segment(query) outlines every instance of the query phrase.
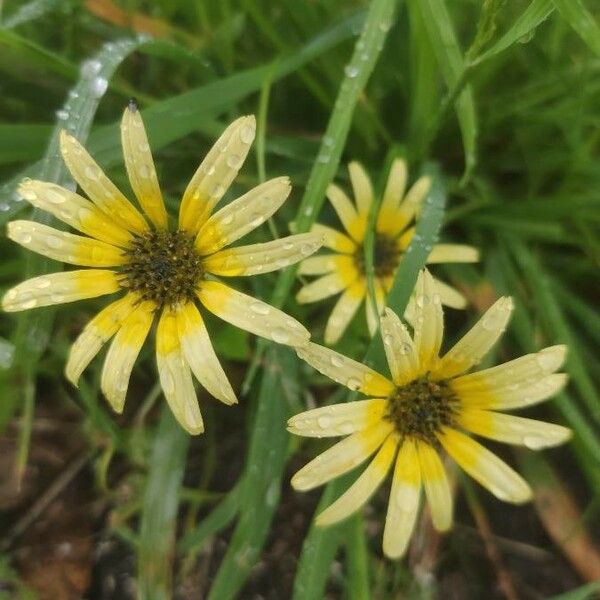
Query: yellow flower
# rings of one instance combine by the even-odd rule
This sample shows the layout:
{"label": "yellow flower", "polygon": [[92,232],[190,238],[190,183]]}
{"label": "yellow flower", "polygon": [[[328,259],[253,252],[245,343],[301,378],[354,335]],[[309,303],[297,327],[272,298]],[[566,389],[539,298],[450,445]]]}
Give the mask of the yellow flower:
{"label": "yellow flower", "polygon": [[[369,212],[375,195],[368,175],[359,163],[351,162],[348,167],[356,204],[336,185],[329,185],[327,195],[348,235],[318,223],[312,230],[324,234],[324,245],[335,252],[311,257],[301,263],[298,274],[322,276],[303,287],[296,296],[299,303],[312,303],[342,292],[327,322],[324,339],[327,345],[335,344],[340,338],[363,301],[367,292],[363,247]],[[397,159],[392,164],[376,221],[374,251],[376,309],[369,298],[366,304],[366,314],[369,331],[372,336],[377,328],[377,319],[383,308],[386,296],[392,285],[395,271],[416,232],[413,223],[430,188],[430,179],[426,177],[419,178],[405,195],[407,168],[404,160]],[[479,258],[478,250],[470,246],[454,244],[436,244],[430,254],[427,263],[476,262]],[[436,290],[443,304],[455,308],[464,308],[467,302],[455,288],[435,279]],[[411,321],[414,310],[414,301],[411,297],[405,316]]]}
{"label": "yellow flower", "polygon": [[421,491],[424,487],[434,527],[440,531],[448,530],[452,521],[452,495],[440,454],[441,449],[470,475],[499,499],[515,503],[527,502],[532,495],[529,486],[513,469],[461,430],[502,442],[538,449],[564,443],[570,436],[570,430],[561,426],[497,412],[507,409],[519,409],[545,400],[564,387],[567,375],[554,373],[564,362],[566,346],[554,346],[478,372],[465,374],[485,356],[504,331],[512,311],[511,297],[500,298],[468,333],[445,354],[439,357],[443,334],[443,316],[440,299],[433,278],[425,271],[420,277],[416,287],[414,332],[412,337],[395,313],[386,308],[381,320],[381,329],[392,380],[332,350],[313,343],[296,350],[299,356],[328,377],[372,398],[307,411],[290,418],[288,429],[293,433],[309,437],[348,436],[306,465],[291,480],[296,490],[310,490],[353,469],[375,453],[374,458],[352,486],[317,517],[317,525],[329,525],[347,517],[363,505],[383,481],[395,460],[393,478],[383,539],[383,553],[392,558],[400,557],[405,551],[418,513]]}
{"label": "yellow flower", "polygon": [[142,119],[133,101],[123,114],[121,134],[125,163],[131,185],[144,214],[137,209],[114,185],[77,140],[63,131],[60,138],[63,161],[90,200],[49,182],[23,180],[19,190],[23,198],[89,237],[57,230],[36,222],[20,220],[8,224],[8,237],[31,250],[62,262],[91,268],[43,275],[25,281],[7,292],[1,302],[5,311],[18,311],[121,292],[125,294],[108,305],[89,322],[71,348],[65,374],[76,386],[81,373],[109,339],[113,338],[105,360],[101,378],[101,389],[115,411],[122,412],[132,367],[157,316],[156,343],[157,366],[164,394],[178,422],[193,435],[204,430],[191,372],[211,395],[229,405],[238,401],[214,351],[197,303],[227,322],[278,343],[296,345],[307,342],[310,334],[299,322],[274,307],[235,290],[214,278],[265,273],[294,263],[316,251],[322,242],[318,233],[300,234],[265,243],[222,249],[262,224],[282,205],[291,190],[288,177],[279,177],[257,186],[213,214],[214,209],[243,164],[255,135],[255,117],[241,117],[228,127],[204,159],[184,192],[176,225],[169,223]]}

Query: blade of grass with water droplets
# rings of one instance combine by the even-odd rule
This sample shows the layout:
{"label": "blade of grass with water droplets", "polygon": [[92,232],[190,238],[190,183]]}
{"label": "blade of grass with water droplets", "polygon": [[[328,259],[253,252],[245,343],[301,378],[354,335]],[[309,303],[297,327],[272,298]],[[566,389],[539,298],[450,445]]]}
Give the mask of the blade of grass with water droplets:
{"label": "blade of grass with water droplets", "polygon": [[[398,315],[403,315],[420,271],[425,265],[428,256],[433,246],[437,241],[443,218],[446,199],[445,190],[437,168],[429,164],[424,171],[432,177],[432,186],[416,228],[415,234],[396,272],[393,284],[386,302]],[[294,586],[294,600],[322,599],[332,562],[343,539],[347,539],[351,532],[345,527],[357,527],[357,523],[347,524],[342,523],[329,528],[317,528],[313,523],[305,539]],[[386,361],[381,337],[379,331],[369,345],[363,361],[379,372],[385,373]],[[356,474],[351,474],[333,481],[325,487],[317,512],[323,509],[348,488],[352,477]],[[351,392],[346,400],[351,401],[357,396]]]}
{"label": "blade of grass with water droplets", "polygon": [[[74,189],[76,188],[67,172],[59,152],[59,131],[64,127],[81,140],[85,141],[100,99],[106,89],[105,84],[119,65],[136,47],[138,42],[127,39],[107,45],[92,59],[84,63],[80,81],[71,91],[60,115],[45,156],[35,170],[35,177]],[[23,389],[25,393],[24,415],[16,466],[18,477],[23,472],[27,460],[34,407],[35,387],[35,375],[37,363],[48,342],[55,312],[54,307],[19,313],[14,340],[15,346],[14,363],[6,377],[17,382],[14,389]],[[57,270],[57,264],[42,256],[27,252],[25,278]],[[0,205],[4,213],[10,214],[19,203],[13,187],[10,192],[12,204]],[[31,219],[44,223],[51,223],[51,215],[35,208]],[[8,415],[17,408],[19,393],[10,398],[12,405],[6,411]]]}
{"label": "blade of grass with water droplets", "polygon": [[597,22],[585,6],[581,0],[552,0],[560,14],[578,34],[596,56],[600,56],[600,28]]}
{"label": "blade of grass with water droplets", "polygon": [[[444,0],[423,0],[417,4],[421,11],[424,24],[443,76],[449,89],[453,88],[458,83],[464,68],[464,61],[449,13]],[[477,123],[474,100],[471,88],[467,84],[455,100],[455,107],[462,136],[465,159],[465,169],[464,180],[468,178],[476,163],[476,153]]]}
{"label": "blade of grass with water droplets", "polygon": [[153,444],[142,507],[138,551],[138,578],[140,597],[149,600],[166,600],[171,597],[172,571],[179,499],[179,494],[185,468],[185,461],[190,438],[174,418],[168,405],[163,404],[160,420]]}
{"label": "blade of grass with water droplets", "polygon": [[279,503],[283,473],[288,453],[289,436],[285,428],[286,421],[290,414],[290,405],[297,401],[300,391],[298,379],[298,359],[291,349],[273,344],[268,350],[259,393],[255,418],[241,490],[240,502],[241,512],[226,553],[216,575],[208,597],[209,600],[224,600],[236,597],[251,569],[258,559],[276,509]]}

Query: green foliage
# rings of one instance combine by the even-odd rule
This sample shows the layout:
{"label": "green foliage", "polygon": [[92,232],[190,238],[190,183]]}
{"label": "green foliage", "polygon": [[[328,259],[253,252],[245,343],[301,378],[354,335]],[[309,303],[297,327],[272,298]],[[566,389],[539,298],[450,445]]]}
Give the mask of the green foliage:
{"label": "green foliage", "polygon": [[[236,2],[116,2],[111,20],[89,11],[91,3],[62,0],[4,1],[0,23],[0,224],[31,214],[15,190],[24,175],[73,186],[58,154],[58,132],[64,127],[79,138],[120,187],[128,193],[117,124],[129,96],[137,97],[148,130],[162,188],[172,210],[203,155],[228,122],[240,114],[259,114],[256,156],[249,159],[225,202],[262,180],[287,173],[295,189],[285,206],[253,239],[262,242],[290,231],[307,231],[315,221],[337,224],[324,195],[330,181],[346,182],[345,162],[360,159],[376,181],[382,181],[391,156],[402,152],[411,167],[411,181],[424,169],[434,176],[434,186],[409,253],[401,263],[388,304],[402,314],[419,271],[436,239],[475,245],[482,251],[481,265],[445,268],[445,275],[473,301],[466,313],[448,310],[447,345],[453,342],[494,294],[513,294],[517,310],[498,354],[508,359],[552,343],[568,343],[570,386],[544,409],[574,429],[573,443],[557,453],[557,471],[573,469],[591,513],[600,500],[599,321],[595,285],[600,257],[600,174],[598,154],[600,28],[592,5],[579,0],[452,2],[445,0],[375,0],[368,4],[345,0],[318,2],[243,0]],[[36,438],[34,426],[41,396],[52,407],[67,407],[78,416],[74,432],[95,455],[96,494],[113,507],[106,529],[128,542],[137,556],[139,590],[146,599],[168,597],[188,580],[198,561],[222,539],[227,545],[208,566],[203,596],[220,599],[248,595],[259,564],[295,510],[305,521],[346,490],[355,474],[338,479],[301,509],[295,505],[288,481],[293,471],[315,454],[317,446],[294,439],[284,429],[288,416],[305,408],[307,397],[321,405],[343,399],[304,366],[289,349],[272,346],[209,317],[207,324],[217,352],[240,395],[240,406],[222,407],[202,396],[207,434],[190,443],[165,408],[156,381],[153,353],[146,347],[136,367],[124,417],[115,417],[99,394],[98,360],[83,377],[79,391],[67,386],[62,374],[67,348],[84,323],[102,304],[96,301],[0,317],[0,428],[18,430],[16,469],[22,476]],[[366,533],[365,520],[360,514],[330,529],[318,529],[308,522],[292,550],[296,574],[286,590],[299,600],[332,596],[355,598],[414,597],[420,584],[407,569],[381,558],[379,539]],[[234,284],[295,315],[320,343],[327,309],[298,307],[293,298],[298,286],[294,267]],[[26,276],[59,270],[60,264],[23,252],[3,238],[0,242],[0,284],[3,291]],[[337,349],[386,372],[380,336],[368,341],[359,317]],[[449,543],[443,545],[441,568],[464,568],[469,578],[479,571]],[[593,597],[598,587],[594,583],[557,596],[559,586],[539,593],[566,599]],[[0,578],[30,597],[3,555]],[[372,243],[366,246],[365,265],[372,264]],[[125,500],[118,491],[123,485],[133,492]],[[34,210],[33,218],[47,223],[47,215]]]}

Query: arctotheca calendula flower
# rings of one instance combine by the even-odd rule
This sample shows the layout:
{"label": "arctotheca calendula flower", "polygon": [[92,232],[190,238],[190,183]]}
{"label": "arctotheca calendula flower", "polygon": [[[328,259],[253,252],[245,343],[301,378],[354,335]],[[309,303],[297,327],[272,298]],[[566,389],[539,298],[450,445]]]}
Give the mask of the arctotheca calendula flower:
{"label": "arctotheca calendula flower", "polygon": [[392,558],[401,557],[405,551],[418,514],[421,492],[424,487],[434,527],[441,532],[447,530],[452,523],[453,499],[441,455],[445,453],[500,500],[515,503],[527,502],[531,496],[530,487],[513,469],[465,432],[507,443],[538,449],[557,445],[570,438],[570,430],[561,426],[502,413],[498,411],[524,408],[547,399],[565,386],[566,374],[555,373],[564,362],[566,346],[553,346],[494,367],[467,374],[489,351],[504,331],[512,311],[512,300],[508,297],[500,298],[462,339],[440,358],[443,329],[442,308],[433,278],[425,271],[416,285],[414,329],[412,337],[397,315],[388,308],[381,319],[381,331],[392,380],[332,350],[313,343],[296,350],[299,356],[328,377],[371,398],[363,400],[309,410],[290,419],[288,427],[292,433],[309,437],[348,436],[310,462],[293,477],[292,484],[296,490],[310,490],[355,468],[374,454],[374,458],[350,488],[332,504],[317,516],[317,525],[325,526],[340,521],[359,509],[375,491],[392,468],[393,478],[383,538],[383,553]]}
{"label": "arctotheca calendula flower", "polygon": [[[367,295],[364,254],[364,242],[369,212],[374,200],[374,192],[369,176],[359,163],[351,162],[348,167],[355,203],[336,185],[329,185],[327,195],[347,234],[318,223],[312,229],[325,235],[325,247],[335,251],[311,257],[301,263],[298,273],[302,275],[319,275],[320,277],[304,286],[296,296],[299,303],[312,303],[341,293],[327,321],[324,338],[326,345],[336,344]],[[415,233],[414,221],[429,191],[431,182],[428,177],[420,177],[406,193],[407,169],[404,159],[396,159],[392,164],[376,220],[374,247],[375,292],[377,307],[373,307],[371,299],[366,302],[366,314],[369,331],[372,336],[377,328],[378,316],[383,309],[385,298],[392,285],[395,272]],[[470,246],[457,244],[436,244],[429,254],[428,263],[476,262],[479,258],[478,250]],[[443,304],[455,308],[465,308],[466,300],[456,289],[436,279],[435,286]],[[410,300],[405,316],[411,321],[414,310],[414,299]]]}
{"label": "arctotheca calendula flower", "polygon": [[228,127],[204,159],[183,193],[177,224],[170,223],[160,189],[145,129],[134,101],[126,109],[120,127],[126,169],[141,211],[128,201],[75,138],[63,131],[59,142],[64,162],[90,200],[49,182],[24,180],[19,190],[22,197],[38,208],[46,211],[86,236],[64,232],[33,221],[19,220],[8,224],[8,237],[31,250],[59,261],[88,268],[43,275],[25,281],[5,293],[2,304],[5,311],[18,311],[121,292],[125,294],[102,310],[89,322],[71,348],[65,374],[75,385],[86,366],[112,337],[101,375],[101,389],[115,411],[122,412],[132,368],[156,317],[156,357],[161,386],[174,415],[186,430],[197,435],[204,428],[193,384],[192,373],[211,395],[229,405],[237,399],[214,351],[197,303],[227,322],[279,343],[293,345],[307,342],[310,334],[299,322],[274,307],[235,290],[214,277],[247,276],[273,271],[294,263],[316,251],[322,242],[318,233],[299,234],[269,242],[224,249],[263,223],[282,205],[291,190],[287,176],[265,182],[213,213],[213,209],[231,184],[246,157],[256,132],[254,116],[241,117]]}

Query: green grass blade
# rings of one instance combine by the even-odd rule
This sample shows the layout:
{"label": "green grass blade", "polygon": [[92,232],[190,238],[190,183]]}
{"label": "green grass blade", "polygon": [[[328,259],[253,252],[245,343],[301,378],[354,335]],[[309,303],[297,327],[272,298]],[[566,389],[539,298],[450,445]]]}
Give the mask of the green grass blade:
{"label": "green grass blade", "polygon": [[[398,315],[403,315],[419,273],[426,263],[427,258],[433,246],[437,241],[443,218],[446,199],[445,190],[436,168],[429,167],[427,171],[432,177],[432,188],[426,201],[412,241],[397,269],[392,288],[386,302]],[[349,537],[348,522],[329,528],[318,528],[312,525],[305,539],[294,586],[294,600],[320,600],[323,596],[330,567],[343,538]],[[387,368],[381,335],[377,334],[369,346],[363,362],[385,374]],[[321,499],[317,512],[323,509],[348,488],[352,474],[333,481],[327,485]]]}
{"label": "green grass blade", "polygon": [[239,519],[208,596],[209,600],[224,600],[235,597],[259,556],[279,501],[281,484],[286,461],[289,437],[285,427],[290,404],[296,401],[300,392],[297,369],[298,360],[291,349],[279,346],[272,346],[266,356],[266,365],[259,392],[257,411],[241,491]]}
{"label": "green grass blade", "polygon": [[577,33],[585,43],[596,56],[600,56],[600,28],[596,20],[588,10],[581,0],[553,0],[554,4],[561,15]]}
{"label": "green grass blade", "polygon": [[138,552],[138,580],[140,596],[143,600],[164,600],[171,598],[172,568],[180,489],[184,473],[186,456],[189,443],[189,436],[175,420],[168,405],[164,404],[153,444],[142,508]]}
{"label": "green grass blade", "polygon": [[[419,3],[424,24],[443,76],[449,89],[452,90],[459,82],[465,67],[462,54],[446,4],[444,0],[424,0]],[[465,169],[464,180],[468,178],[476,163],[477,123],[474,100],[471,88],[467,85],[459,94],[455,102],[455,107],[462,137],[465,160]]]}

